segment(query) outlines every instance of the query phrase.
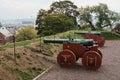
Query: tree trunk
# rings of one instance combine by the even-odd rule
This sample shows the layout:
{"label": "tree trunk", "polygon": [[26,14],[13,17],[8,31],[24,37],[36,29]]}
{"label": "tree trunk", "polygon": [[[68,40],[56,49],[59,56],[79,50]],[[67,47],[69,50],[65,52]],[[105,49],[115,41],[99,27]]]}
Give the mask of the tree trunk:
{"label": "tree trunk", "polygon": [[90,20],[89,22],[91,29],[92,30],[96,30],[94,26]]}

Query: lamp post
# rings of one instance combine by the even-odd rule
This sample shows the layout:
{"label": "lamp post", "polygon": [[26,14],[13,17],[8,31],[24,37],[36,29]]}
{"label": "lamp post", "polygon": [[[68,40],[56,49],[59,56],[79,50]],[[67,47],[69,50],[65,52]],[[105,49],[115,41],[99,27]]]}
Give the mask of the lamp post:
{"label": "lamp post", "polygon": [[13,35],[13,39],[14,47],[13,45],[14,49],[13,53],[14,51],[14,60],[15,64],[17,64],[16,57],[16,44],[15,46],[16,39],[15,34],[16,36],[15,27],[7,27],[10,28],[14,28],[13,31],[14,29]]}
{"label": "lamp post", "polygon": [[14,33],[13,37],[14,47],[14,60],[15,64],[17,64],[16,57],[16,48],[15,41],[16,43],[15,35]]}

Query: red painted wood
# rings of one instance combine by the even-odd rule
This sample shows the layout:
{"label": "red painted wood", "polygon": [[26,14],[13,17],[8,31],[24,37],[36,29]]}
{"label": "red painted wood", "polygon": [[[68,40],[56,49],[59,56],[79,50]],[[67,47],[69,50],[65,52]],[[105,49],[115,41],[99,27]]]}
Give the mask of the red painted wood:
{"label": "red painted wood", "polygon": [[103,47],[105,43],[105,41],[104,37],[103,37],[99,35],[89,34],[85,34],[85,39],[94,39],[92,40],[97,41],[99,47]]}
{"label": "red painted wood", "polygon": [[74,53],[76,57],[76,61],[80,58],[82,57],[85,52],[86,49],[85,46],[82,45],[77,43],[63,43],[63,50],[67,50],[66,49],[70,50]]}
{"label": "red painted wood", "polygon": [[58,54],[57,59],[58,64],[62,67],[70,68],[74,66],[72,65],[74,65],[76,61],[76,57],[72,51],[68,50],[64,50],[62,51]]}
{"label": "red painted wood", "polygon": [[99,53],[95,51],[89,51],[87,52],[83,55],[82,62],[84,68],[91,70],[96,70],[101,66],[102,60],[102,59]]}

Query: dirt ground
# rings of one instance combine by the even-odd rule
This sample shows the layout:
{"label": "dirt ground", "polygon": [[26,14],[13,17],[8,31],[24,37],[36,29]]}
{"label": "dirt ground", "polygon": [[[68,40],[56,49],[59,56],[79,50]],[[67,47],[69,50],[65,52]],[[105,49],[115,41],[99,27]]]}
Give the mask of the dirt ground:
{"label": "dirt ground", "polygon": [[[41,72],[47,68],[39,59],[40,59],[36,54],[35,56],[35,52],[32,52],[31,49],[24,48],[23,46],[18,46],[20,47],[16,47],[16,63],[15,65],[15,60],[13,59],[15,59],[13,55],[14,55],[14,51],[13,53],[14,49],[12,48],[7,48],[6,50],[0,51],[0,80],[23,80],[22,77],[23,73],[29,74],[34,76],[33,77],[39,74],[38,71]],[[32,68],[38,69],[40,70],[36,70],[36,71]],[[19,71],[19,72],[16,71],[20,70]]]}
{"label": "dirt ground", "polygon": [[101,53],[103,53],[102,66],[96,71],[87,70],[83,68],[81,63],[81,59],[79,59],[74,67],[70,69],[62,68],[57,65],[51,69],[48,73],[46,73],[42,76],[37,79],[38,80],[120,80],[120,40],[116,41],[106,41],[105,46],[99,49],[103,52]]}

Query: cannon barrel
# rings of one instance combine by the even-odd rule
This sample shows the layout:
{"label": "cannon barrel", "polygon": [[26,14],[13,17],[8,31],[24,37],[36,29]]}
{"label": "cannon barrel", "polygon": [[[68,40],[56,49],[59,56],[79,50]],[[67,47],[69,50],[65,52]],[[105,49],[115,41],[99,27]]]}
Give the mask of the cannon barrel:
{"label": "cannon barrel", "polygon": [[101,35],[101,32],[94,32],[96,31],[92,32],[87,31],[83,31],[79,32],[77,31],[73,33],[76,34],[90,34]]}
{"label": "cannon barrel", "polygon": [[83,44],[85,46],[93,46],[94,43],[96,43],[92,40],[94,39],[44,39],[44,43],[57,43],[61,44],[65,42],[72,43],[76,43]]}
{"label": "cannon barrel", "polygon": [[102,37],[101,32],[97,32],[93,31],[95,32],[84,31],[80,32],[76,31],[76,32],[73,33],[76,34],[84,34],[85,35],[84,38],[87,39],[92,39],[97,42],[99,47],[103,47],[105,42],[105,40],[103,36]]}
{"label": "cannon barrel", "polygon": [[44,43],[58,43],[62,44],[64,42],[68,42],[70,40],[68,39],[44,39]]}

